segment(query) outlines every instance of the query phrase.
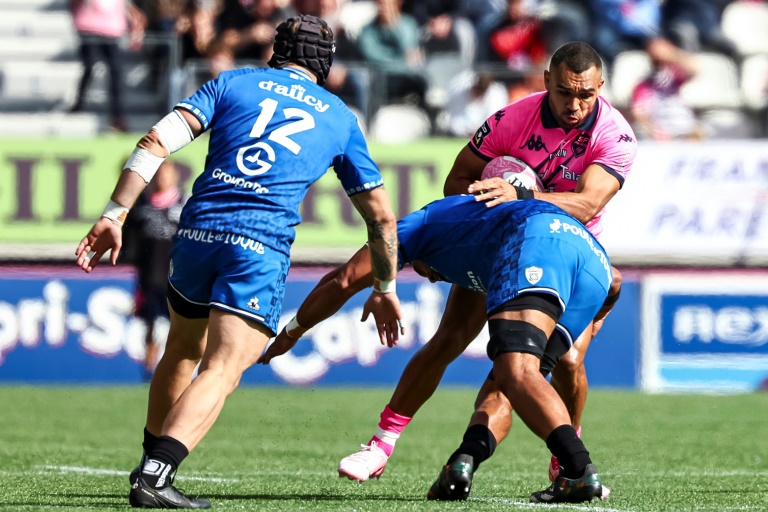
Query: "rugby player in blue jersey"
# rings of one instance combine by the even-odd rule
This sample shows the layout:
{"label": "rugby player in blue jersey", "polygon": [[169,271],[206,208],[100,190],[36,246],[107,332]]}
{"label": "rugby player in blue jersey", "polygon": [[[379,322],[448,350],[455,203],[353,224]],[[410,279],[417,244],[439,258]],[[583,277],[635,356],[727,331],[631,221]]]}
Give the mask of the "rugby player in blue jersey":
{"label": "rugby player in blue jersey", "polygon": [[[399,268],[409,262],[416,272],[432,280],[442,280],[486,294],[486,308],[490,338],[487,351],[492,360],[494,380],[528,427],[544,441],[563,469],[550,487],[530,495],[531,502],[580,502],[602,497],[603,489],[597,472],[582,441],[577,435],[564,402],[545,378],[603,307],[612,282],[612,267],[604,250],[583,224],[553,204],[538,200],[512,201],[488,208],[469,194],[439,199],[398,222]],[[340,294],[333,281],[335,273],[328,274],[309,295],[300,308],[301,325],[288,326],[257,362],[266,364],[273,358],[290,350],[305,331],[332,314],[356,291],[373,284],[370,250],[364,246],[343,268],[349,294]],[[339,475],[362,481],[382,473],[386,463],[376,464],[378,471],[369,476],[369,468],[353,460],[354,455],[341,461]],[[379,428],[383,441],[394,445],[397,435]],[[387,455],[374,443],[362,447],[375,455],[379,452],[385,463]]]}
{"label": "rugby player in blue jersey", "polygon": [[[378,168],[370,156],[356,118],[339,98],[322,88],[332,63],[335,46],[332,32],[325,22],[313,16],[298,16],[279,24],[269,69],[239,69],[223,73],[183,101],[142,138],[126,164],[105,211],[77,248],[77,265],[89,273],[109,250],[114,265],[122,243],[121,228],[129,209],[164,159],[210,129],[209,149],[204,170],[194,183],[192,195],[183,209],[171,256],[168,292],[172,323],[165,351],[151,382],[141,464],[131,475],[130,504],[139,508],[209,508],[209,501],[187,497],[171,485],[178,466],[211,428],[229,395],[236,388],[243,372],[254,364],[277,329],[296,226],[301,220],[297,210],[310,185],[332,167],[367,226],[375,287],[364,309],[376,319],[384,343],[394,344],[399,336],[400,305],[395,290],[397,255],[396,221]],[[192,382],[193,372],[199,362],[199,372]]]}

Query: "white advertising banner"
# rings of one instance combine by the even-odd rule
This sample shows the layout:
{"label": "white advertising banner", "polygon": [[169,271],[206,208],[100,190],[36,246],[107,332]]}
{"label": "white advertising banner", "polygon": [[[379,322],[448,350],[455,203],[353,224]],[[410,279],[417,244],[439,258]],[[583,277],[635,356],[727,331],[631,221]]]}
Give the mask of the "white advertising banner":
{"label": "white advertising banner", "polygon": [[699,265],[742,265],[751,266],[768,264],[768,141],[717,141],[713,142],[641,143],[637,158],[624,186],[611,201],[604,217],[605,227],[601,240],[615,264],[665,265],[687,263]]}

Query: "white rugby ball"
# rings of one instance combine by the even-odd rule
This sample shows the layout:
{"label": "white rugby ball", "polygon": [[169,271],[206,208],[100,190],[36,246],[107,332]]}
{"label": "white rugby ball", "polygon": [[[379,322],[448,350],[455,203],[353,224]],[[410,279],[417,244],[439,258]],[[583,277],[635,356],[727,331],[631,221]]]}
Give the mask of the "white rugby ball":
{"label": "white rugby ball", "polygon": [[511,156],[501,156],[493,159],[487,163],[480,178],[487,179],[494,177],[498,177],[503,179],[515,186],[519,186],[534,191],[544,191],[544,186],[537,174],[534,170],[521,160]]}

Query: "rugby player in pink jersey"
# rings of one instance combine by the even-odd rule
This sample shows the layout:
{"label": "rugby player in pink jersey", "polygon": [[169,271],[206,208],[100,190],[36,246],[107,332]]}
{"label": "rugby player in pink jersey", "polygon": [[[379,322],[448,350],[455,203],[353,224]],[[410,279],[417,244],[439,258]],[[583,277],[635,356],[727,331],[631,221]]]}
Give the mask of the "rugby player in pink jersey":
{"label": "rugby player in pink jersey", "polygon": [[[622,186],[636,155],[636,141],[630,126],[620,113],[599,96],[603,82],[601,60],[593,48],[583,42],[565,44],[555,52],[544,78],[547,91],[531,95],[500,110],[484,123],[457,157],[444,186],[444,195],[473,193],[490,207],[506,201],[536,198],[555,204],[585,223],[595,235],[601,233],[600,218],[606,204]],[[434,393],[447,366],[474,340],[486,322],[485,297],[480,293],[453,285],[437,332],[412,358],[406,367],[370,441],[357,452],[343,459],[339,466],[339,474],[361,482],[381,475],[400,435],[417,411]],[[490,378],[483,384],[476,402],[476,408],[459,449],[451,456],[428,493],[430,499],[455,500],[468,498],[474,473],[482,461],[490,457],[497,445],[510,432],[512,407]],[[548,440],[548,445],[579,442],[577,432],[587,393],[587,381],[583,366],[584,353],[606,314],[618,297],[621,275],[614,269],[615,279],[606,305],[553,371],[553,384],[567,405],[574,427],[568,436]],[[323,286],[323,297],[335,297],[330,301],[305,301],[296,316],[278,336],[274,345],[293,343],[312,325],[329,316],[360,289],[354,259],[323,277],[316,290]],[[499,177],[478,181],[487,162],[501,155],[510,155],[522,160],[537,172],[548,192],[533,192],[511,185]],[[556,484],[564,478],[579,478],[551,461],[550,477]],[[537,492],[537,501],[568,501],[566,496],[556,492]]]}

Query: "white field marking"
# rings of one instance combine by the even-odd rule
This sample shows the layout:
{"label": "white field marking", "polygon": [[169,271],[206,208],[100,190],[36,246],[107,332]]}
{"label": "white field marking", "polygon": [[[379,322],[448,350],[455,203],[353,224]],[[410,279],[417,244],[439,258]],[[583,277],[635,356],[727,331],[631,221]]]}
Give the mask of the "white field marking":
{"label": "white field marking", "polygon": [[[45,465],[33,467],[38,470],[36,474],[43,474],[52,472],[65,473],[73,473],[84,474],[94,476],[127,476],[131,473],[129,471],[106,469],[93,468],[76,466],[64,466]],[[219,483],[234,482],[239,482],[241,479],[231,478],[210,477],[188,476],[181,476],[177,479],[184,481],[198,481]]]}
{"label": "white field marking", "polygon": [[[497,498],[477,498],[469,497],[467,501],[472,502],[497,503],[501,504],[519,506],[538,507],[543,504],[546,509],[556,509],[579,510],[598,512],[632,512],[631,509],[621,509],[590,505],[584,505],[563,503],[557,504],[546,504],[532,503],[526,500],[520,500]],[[593,503],[601,504],[601,500],[598,500]]]}

